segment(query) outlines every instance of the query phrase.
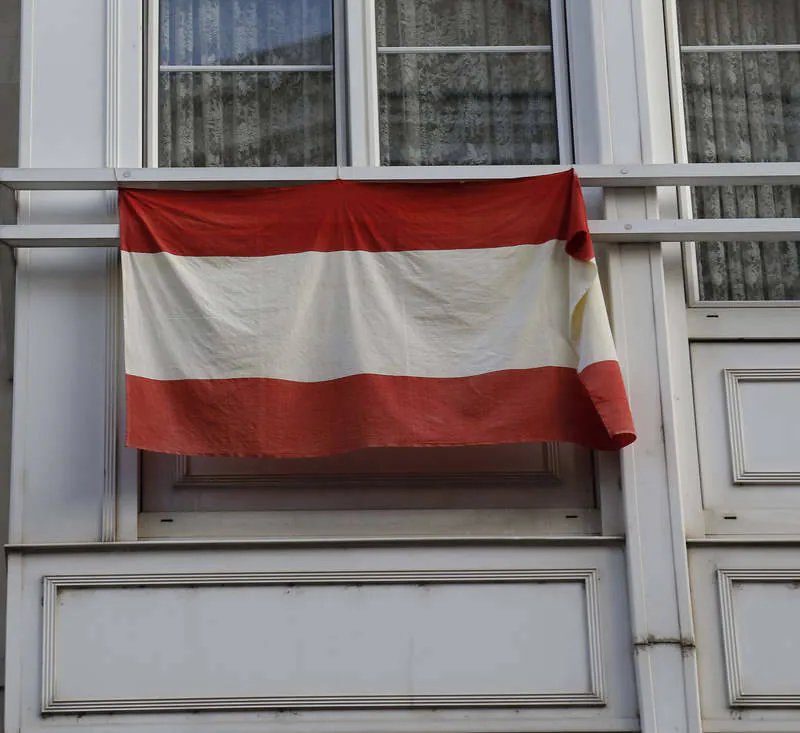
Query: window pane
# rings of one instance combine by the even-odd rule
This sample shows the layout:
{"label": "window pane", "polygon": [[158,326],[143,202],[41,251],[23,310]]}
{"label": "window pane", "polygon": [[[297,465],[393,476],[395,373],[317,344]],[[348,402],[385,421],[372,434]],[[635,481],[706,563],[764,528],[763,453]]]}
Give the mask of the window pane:
{"label": "window pane", "polygon": [[241,65],[332,64],[332,0],[160,0],[161,65]]}
{"label": "window pane", "polygon": [[467,45],[551,45],[549,0],[377,0],[376,5],[378,46],[442,46]]}
{"label": "window pane", "polygon": [[[558,162],[558,148],[550,23],[549,0],[376,0],[380,121],[381,161],[384,165],[525,164],[545,164]],[[479,48],[444,51],[453,46],[544,46],[542,50],[524,49],[512,52],[487,53]],[[443,49],[439,51],[414,51],[414,47]]]}
{"label": "window pane", "polygon": [[383,165],[544,164],[557,162],[557,134],[552,62],[550,54],[446,54],[381,54],[378,59],[381,156]]}
{"label": "window pane", "polygon": [[[160,0],[159,164],[163,166],[322,166],[335,164],[335,121],[332,36],[332,0]],[[289,67],[249,72],[235,71],[225,66],[252,66]],[[220,72],[169,69],[176,66],[220,66]]]}
{"label": "window pane", "polygon": [[[746,52],[683,52],[682,61],[689,162],[769,162],[800,161],[800,53],[793,51],[759,51],[755,48]],[[800,300],[800,245],[795,242],[764,243],[752,242],[727,243],[705,242],[696,246],[701,300]],[[790,0],[680,0],[682,43],[711,45],[760,42],[794,43],[797,30],[794,18],[800,18],[800,1]],[[693,190],[695,216],[703,218],[754,217],[800,217],[800,190],[784,186],[699,187]]]}
{"label": "window pane", "polygon": [[333,74],[329,72],[161,72],[160,77],[159,102],[159,165],[166,166],[315,166],[335,165]]}

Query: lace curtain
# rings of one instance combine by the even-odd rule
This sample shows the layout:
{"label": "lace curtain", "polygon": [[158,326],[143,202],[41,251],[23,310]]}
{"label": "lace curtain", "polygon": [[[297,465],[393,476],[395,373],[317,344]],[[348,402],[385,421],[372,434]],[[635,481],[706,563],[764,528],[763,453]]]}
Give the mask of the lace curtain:
{"label": "lace curtain", "polygon": [[[335,131],[331,0],[160,0],[159,161],[161,166],[274,166],[335,165]],[[184,70],[188,67],[210,67],[221,70]],[[251,65],[263,70],[240,70]]]}
{"label": "lace curtain", "polygon": [[[332,0],[160,0],[159,161],[162,166],[273,166],[334,165],[336,157],[332,19]],[[382,164],[464,164],[553,163],[559,160],[548,0],[376,0],[379,116]],[[506,53],[488,53],[462,47],[515,46]],[[430,53],[430,46],[444,47],[444,52]],[[241,70],[242,66],[269,67],[265,69]]]}
{"label": "lace curtain", "polygon": [[[784,50],[710,51],[692,50],[692,46],[800,44],[800,0],[679,0],[679,8],[686,117],[690,162],[745,162],[800,161],[800,52]],[[800,300],[800,245],[796,242],[704,242],[697,245],[700,298],[704,300]],[[789,186],[700,187],[693,190],[694,212],[697,217],[800,217],[800,190]]]}
{"label": "lace curtain", "polygon": [[[545,164],[558,162],[558,153],[550,23],[549,0],[376,0],[380,135],[382,164],[427,164]],[[513,52],[481,52],[468,47],[498,47],[514,47]],[[426,49],[399,53],[402,48]],[[459,47],[459,53],[445,50]]]}

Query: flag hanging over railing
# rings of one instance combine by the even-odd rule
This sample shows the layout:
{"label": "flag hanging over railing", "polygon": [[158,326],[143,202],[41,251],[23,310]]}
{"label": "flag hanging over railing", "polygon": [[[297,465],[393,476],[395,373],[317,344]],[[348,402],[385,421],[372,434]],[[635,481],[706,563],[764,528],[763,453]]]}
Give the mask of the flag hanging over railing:
{"label": "flag hanging over railing", "polygon": [[566,441],[601,449],[618,449],[636,437],[608,323],[577,177],[571,171],[539,178],[477,183],[361,183],[340,181],[284,188],[197,192],[121,190],[120,194],[127,401],[127,443],[140,449],[192,455],[263,456],[320,456],[375,446],[444,446],[523,442]]}

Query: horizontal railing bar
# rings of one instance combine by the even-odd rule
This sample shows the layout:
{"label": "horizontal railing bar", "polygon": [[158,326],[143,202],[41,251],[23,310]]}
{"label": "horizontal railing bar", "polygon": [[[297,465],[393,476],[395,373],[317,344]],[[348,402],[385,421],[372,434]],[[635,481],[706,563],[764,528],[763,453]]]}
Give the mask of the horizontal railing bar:
{"label": "horizontal railing bar", "polygon": [[584,187],[658,187],[688,185],[759,185],[800,184],[800,162],[782,162],[778,163],[705,163],[683,164],[542,166],[422,166],[341,168],[340,174],[343,179],[368,181],[479,180],[513,178],[552,174],[573,167]]}
{"label": "horizontal railing bar", "polygon": [[212,72],[306,72],[333,71],[334,65],[314,64],[304,65],[300,64],[290,65],[233,65],[223,64],[221,65],[163,65],[158,68],[163,72]]}
{"label": "horizontal railing bar", "polygon": [[[766,218],[762,219],[693,219],[613,220],[591,220],[589,225],[594,241],[627,244],[678,241],[783,241],[800,239],[800,218]],[[114,224],[74,225],[50,225],[28,224],[0,226],[0,241],[12,247],[112,247],[119,245],[119,226]]]}
{"label": "horizontal railing bar", "polygon": [[800,51],[800,44],[723,44],[717,45],[687,45],[681,46],[681,51],[691,53],[714,53],[737,52],[747,53],[770,52],[796,52]]}
{"label": "horizontal railing bar", "polygon": [[[368,181],[457,181],[507,179],[551,174],[567,170],[573,166],[529,166],[521,165],[495,166],[470,166],[319,167],[227,168],[94,168],[90,169],[0,168],[0,184],[16,190],[113,190],[117,188],[212,189],[311,183],[338,179]],[[800,162],[781,162],[777,163],[721,163],[622,165],[578,165],[574,168],[584,187],[646,187],[720,185],[800,185]]]}
{"label": "horizontal railing bar", "polygon": [[8,225],[0,226],[0,241],[12,247],[32,248],[67,247],[110,247],[119,246],[120,227],[114,224],[70,225],[48,225],[28,224],[26,225]]}
{"label": "horizontal railing bar", "polygon": [[686,241],[715,241],[732,242],[755,241],[781,241],[800,240],[800,218],[742,218],[738,219],[658,219],[631,221],[619,220],[594,220],[589,222],[592,238],[596,241],[628,243]]}
{"label": "horizontal railing bar", "polygon": [[68,169],[20,168],[0,169],[0,184],[16,190],[61,190],[65,191],[86,190],[114,190],[120,187],[133,188],[182,188],[220,188],[308,183],[335,180],[338,176],[338,169],[334,167],[209,168],[125,168]]}
{"label": "horizontal railing bar", "polygon": [[552,53],[552,47],[548,45],[509,45],[505,46],[491,45],[477,46],[379,46],[376,51],[381,54],[402,54],[406,53],[423,54],[454,54],[483,53],[487,54],[496,53]]}
{"label": "horizontal railing bar", "polygon": [[64,169],[42,168],[7,168],[0,170],[0,184],[12,189],[24,191],[41,190],[61,190],[65,191],[80,190],[112,190],[118,187],[115,170],[110,168],[76,168]]}

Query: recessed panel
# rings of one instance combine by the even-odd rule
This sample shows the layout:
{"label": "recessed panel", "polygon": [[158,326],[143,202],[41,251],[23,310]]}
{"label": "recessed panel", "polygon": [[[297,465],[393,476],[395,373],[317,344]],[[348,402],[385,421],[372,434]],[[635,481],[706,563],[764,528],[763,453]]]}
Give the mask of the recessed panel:
{"label": "recessed panel", "polygon": [[45,650],[45,711],[258,709],[276,708],[512,706],[602,703],[595,582],[592,571],[567,571],[562,575],[532,571],[436,573],[390,573],[218,576],[83,581],[48,579],[46,605],[52,627]]}
{"label": "recessed panel", "polygon": [[800,628],[797,623],[800,612],[800,572],[793,570],[719,570],[718,576],[725,659],[725,669],[730,705],[746,707],[800,707],[800,666],[796,663],[800,652]]}
{"label": "recessed panel", "polygon": [[800,413],[800,369],[796,374],[784,379],[774,379],[775,374],[766,373],[765,378],[742,379],[738,381],[745,474],[771,473],[800,473],[800,425],[797,420]]}
{"label": "recessed panel", "polygon": [[711,534],[793,532],[800,522],[800,427],[797,420],[800,410],[800,342],[702,342],[692,344],[692,369],[703,501],[707,519],[707,531]]}

